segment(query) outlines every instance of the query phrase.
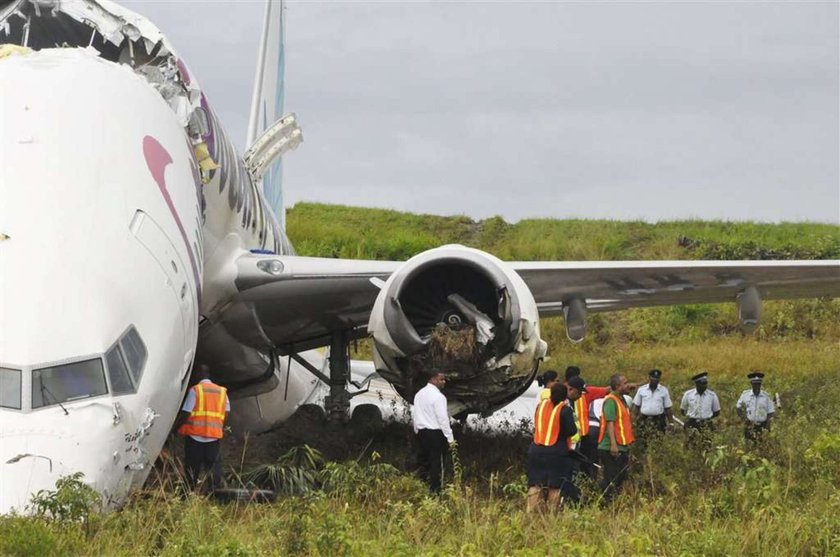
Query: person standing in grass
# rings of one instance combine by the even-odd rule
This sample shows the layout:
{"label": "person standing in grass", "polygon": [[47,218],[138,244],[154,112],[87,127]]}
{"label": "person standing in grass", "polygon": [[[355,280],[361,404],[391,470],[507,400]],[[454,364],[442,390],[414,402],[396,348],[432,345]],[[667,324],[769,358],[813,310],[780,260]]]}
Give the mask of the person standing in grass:
{"label": "person standing in grass", "polygon": [[691,378],[695,384],[695,388],[687,391],[683,395],[680,408],[683,415],[688,418],[685,423],[685,429],[690,431],[703,432],[712,428],[712,420],[720,414],[720,405],[718,397],[712,390],[708,389],[708,372],[701,372]]}
{"label": "person standing in grass", "polygon": [[448,446],[454,446],[455,442],[447,409],[447,402],[442,390],[445,386],[446,380],[444,373],[436,372],[431,375],[426,386],[419,390],[415,396],[412,408],[412,416],[413,428],[417,436],[418,453],[417,457],[420,476],[429,486],[431,493],[439,493],[441,489],[441,481],[443,469],[443,462]]}
{"label": "person standing in grass", "polygon": [[567,484],[571,485],[574,463],[569,455],[572,444],[571,438],[577,433],[573,411],[567,400],[567,389],[562,383],[552,387],[550,398],[540,402],[536,410],[534,420],[535,427],[533,440],[528,450],[527,473],[528,482],[527,511],[543,510],[547,507],[552,510],[560,505],[563,489],[568,489]]}
{"label": "person standing in grass", "polygon": [[201,363],[193,373],[193,378],[198,381],[190,389],[175,423],[174,427],[180,435],[184,435],[185,443],[184,449],[187,480],[190,489],[195,489],[204,474],[209,472],[211,492],[222,487],[223,478],[222,471],[221,441],[224,431],[224,424],[230,412],[230,403],[225,388],[215,384],[209,379],[209,367]]}
{"label": "person standing in grass", "polygon": [[748,442],[757,442],[770,427],[770,420],[774,417],[775,408],[774,404],[768,393],[761,388],[764,374],[760,372],[751,372],[747,376],[752,388],[743,392],[736,404],[736,411],[743,421],[745,426],[745,437]]}
{"label": "person standing in grass", "polygon": [[649,371],[649,383],[639,387],[633,400],[632,414],[638,425],[637,430],[640,438],[647,439],[656,434],[665,432],[668,424],[672,418],[672,402],[667,388],[659,384],[662,373],[657,368]]}
{"label": "person standing in grass", "polygon": [[604,476],[600,485],[603,495],[603,502],[608,503],[616,496],[628,474],[630,465],[629,450],[635,439],[629,409],[624,397],[629,392],[630,387],[623,375],[615,374],[609,380],[610,392],[604,399],[601,417],[598,449],[604,470]]}
{"label": "person standing in grass", "polygon": [[609,394],[609,387],[597,387],[587,385],[581,376],[580,368],[576,366],[568,366],[565,372],[566,386],[571,386],[573,382],[580,381],[581,390],[581,396],[574,401],[573,405],[579,437],[578,450],[586,459],[581,466],[581,470],[590,477],[593,481],[597,479],[597,469],[595,465],[598,460],[599,417],[593,414],[594,403]]}

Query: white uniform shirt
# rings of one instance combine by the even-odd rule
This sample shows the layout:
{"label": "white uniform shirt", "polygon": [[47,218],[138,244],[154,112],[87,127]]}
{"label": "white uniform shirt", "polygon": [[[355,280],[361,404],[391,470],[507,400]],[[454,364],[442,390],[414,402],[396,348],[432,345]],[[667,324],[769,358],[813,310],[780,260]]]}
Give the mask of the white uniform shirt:
{"label": "white uniform shirt", "polygon": [[440,430],[449,442],[454,442],[454,437],[451,429],[447,407],[446,398],[436,386],[428,382],[427,385],[418,391],[414,398],[414,403],[412,409],[412,420],[415,433],[421,429]]}
{"label": "white uniform shirt", "polygon": [[592,401],[589,406],[590,422],[590,426],[600,427],[600,418],[601,418],[604,401],[604,399],[600,398]]}
{"label": "white uniform shirt", "polygon": [[[195,391],[191,388],[190,388],[181,410],[185,412],[191,413],[195,407],[196,399]],[[218,441],[218,439],[194,435],[189,435],[193,440],[204,443],[210,443],[208,442]],[[225,411],[230,413],[230,402],[229,397],[225,397],[226,406]],[[213,383],[208,379],[204,379],[199,382],[202,383]]]}
{"label": "white uniform shirt", "polygon": [[647,416],[657,416],[663,414],[666,409],[670,409],[672,405],[668,389],[660,384],[655,390],[651,390],[649,383],[639,387],[633,400],[633,404],[640,407],[641,414]]}
{"label": "white uniform shirt", "polygon": [[708,419],[712,418],[713,414],[720,411],[720,404],[717,395],[709,389],[705,390],[702,395],[698,393],[696,388],[685,392],[682,399],[681,405],[681,409],[689,418],[700,419]]}
{"label": "white uniform shirt", "polygon": [[769,414],[774,413],[775,409],[774,404],[768,394],[762,389],[757,397],[751,388],[741,394],[736,404],[736,408],[741,409],[745,409],[747,418],[750,422],[757,423],[762,423],[766,421]]}

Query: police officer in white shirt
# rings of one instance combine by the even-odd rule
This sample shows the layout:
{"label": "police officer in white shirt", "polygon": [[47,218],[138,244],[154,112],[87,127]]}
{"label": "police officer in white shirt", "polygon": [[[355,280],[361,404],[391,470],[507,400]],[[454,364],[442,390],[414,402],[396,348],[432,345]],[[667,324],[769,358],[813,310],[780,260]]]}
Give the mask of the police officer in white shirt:
{"label": "police officer in white shirt", "polygon": [[445,387],[446,379],[444,373],[433,373],[426,386],[419,390],[415,396],[412,411],[413,427],[418,439],[418,464],[421,476],[429,485],[430,489],[434,494],[441,491],[441,478],[443,466],[443,459],[447,449],[447,443],[453,446],[455,442],[448,415],[446,398],[441,391]]}
{"label": "police officer in white shirt", "polygon": [[696,387],[685,392],[681,402],[681,413],[688,418],[685,423],[685,428],[700,431],[711,427],[712,419],[720,415],[720,404],[717,395],[708,388],[708,372],[702,372],[692,377]]}
{"label": "police officer in white shirt", "polygon": [[774,415],[775,409],[774,403],[766,391],[761,389],[764,373],[758,372],[753,372],[746,375],[751,384],[751,389],[745,390],[740,396],[736,404],[736,411],[745,424],[745,438],[749,441],[757,441],[765,431],[769,430],[770,421]]}
{"label": "police officer in white shirt", "polygon": [[672,402],[667,388],[659,384],[662,372],[656,368],[649,371],[649,383],[639,387],[633,400],[632,411],[640,426],[638,431],[642,436],[651,431],[665,432],[666,428],[672,417]]}

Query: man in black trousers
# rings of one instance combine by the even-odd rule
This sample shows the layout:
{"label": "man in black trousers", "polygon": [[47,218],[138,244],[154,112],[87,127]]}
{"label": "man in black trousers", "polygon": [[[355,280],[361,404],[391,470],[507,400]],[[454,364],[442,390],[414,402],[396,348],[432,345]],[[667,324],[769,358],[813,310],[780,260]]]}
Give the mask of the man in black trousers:
{"label": "man in black trousers", "polygon": [[416,393],[412,410],[413,427],[418,439],[418,463],[421,477],[428,483],[431,492],[436,493],[440,492],[443,461],[448,445],[454,445],[455,443],[448,415],[446,398],[441,391],[445,387],[446,379],[444,373],[433,373],[425,386]]}

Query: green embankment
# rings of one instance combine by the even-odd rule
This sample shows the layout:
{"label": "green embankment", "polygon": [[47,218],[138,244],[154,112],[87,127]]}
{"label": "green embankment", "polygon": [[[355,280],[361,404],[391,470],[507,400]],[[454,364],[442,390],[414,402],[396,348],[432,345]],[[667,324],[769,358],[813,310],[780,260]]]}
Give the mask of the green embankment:
{"label": "green embankment", "polygon": [[[761,329],[746,337],[737,328],[733,304],[648,309],[592,316],[589,338],[577,346],[566,341],[561,319],[544,320],[541,328],[553,354],[547,365],[560,369],[575,362],[591,383],[603,383],[616,369],[640,380],[651,366],[660,367],[676,405],[697,369],[708,369],[724,410],[709,447],[689,442],[678,430],[642,454],[621,497],[607,510],[591,504],[542,517],[524,514],[524,466],[527,437],[490,438],[466,433],[460,442],[461,480],[441,498],[429,498],[423,485],[411,475],[411,432],[395,424],[378,433],[319,430],[310,443],[339,462],[323,462],[300,450],[280,458],[271,470],[283,489],[305,495],[284,495],[271,505],[216,505],[196,497],[184,498],[156,485],[133,499],[124,510],[74,523],[84,512],[84,493],[68,492],[44,498],[46,508],[68,511],[66,519],[0,517],[0,555],[551,555],[840,555],[840,301],[809,300],[767,303]],[[512,225],[495,218],[477,223],[463,217],[430,217],[378,210],[302,204],[289,211],[288,228],[300,255],[403,259],[441,243],[456,242],[489,250],[506,259],[557,259],[840,258],[840,226],[802,224],[775,225],[690,222],[656,224],[597,221],[525,221]],[[781,395],[782,407],[766,445],[747,451],[733,406],[740,392],[748,387],[744,374],[752,368],[768,371],[765,388]],[[269,439],[277,457],[302,441],[287,424]],[[234,477],[247,477],[255,459],[244,453],[241,461],[227,460]],[[584,487],[589,500],[598,496],[590,487]]]}

